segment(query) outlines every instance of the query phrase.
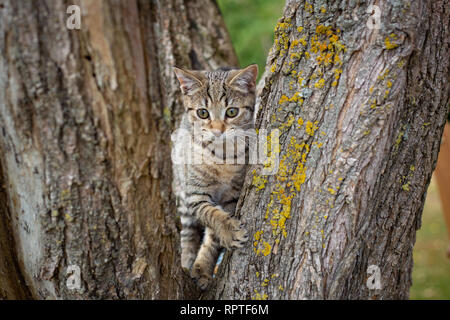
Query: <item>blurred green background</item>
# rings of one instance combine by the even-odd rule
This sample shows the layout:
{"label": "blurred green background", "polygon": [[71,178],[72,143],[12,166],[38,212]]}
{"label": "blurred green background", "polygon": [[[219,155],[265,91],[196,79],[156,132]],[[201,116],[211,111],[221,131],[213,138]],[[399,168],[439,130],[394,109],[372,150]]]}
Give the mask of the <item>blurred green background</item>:
{"label": "blurred green background", "polygon": [[[413,284],[410,294],[410,299],[450,299],[450,259],[446,258],[446,250],[448,243],[446,229],[443,216],[436,184],[432,179],[428,192],[423,214],[422,227],[418,232],[414,252]],[[285,2],[284,0],[217,0],[223,15],[240,62],[242,67],[256,62],[260,69],[260,76],[265,68],[266,57],[273,42],[273,31],[277,21],[281,17]]]}
{"label": "blurred green background", "polygon": [[253,63],[257,63],[259,68],[259,76],[263,75],[267,54],[273,43],[273,33],[277,20],[281,17],[285,1],[283,0],[217,0],[219,6],[223,15],[241,66],[243,67]]}
{"label": "blurred green background", "polygon": [[422,220],[422,227],[418,232],[413,254],[414,263],[413,274],[413,285],[410,292],[411,299],[450,299],[450,260],[446,256],[446,251],[448,244],[446,228],[436,182],[433,178],[428,189]]}

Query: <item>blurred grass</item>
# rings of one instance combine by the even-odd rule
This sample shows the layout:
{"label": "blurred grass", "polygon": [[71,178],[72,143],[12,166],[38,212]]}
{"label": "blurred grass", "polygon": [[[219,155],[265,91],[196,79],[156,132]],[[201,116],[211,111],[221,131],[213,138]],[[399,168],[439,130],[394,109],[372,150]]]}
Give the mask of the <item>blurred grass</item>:
{"label": "blurred grass", "polygon": [[[417,232],[417,238],[413,254],[414,259],[413,278],[413,285],[410,292],[410,299],[450,299],[450,259],[446,259],[446,250],[448,243],[445,225],[436,184],[432,179],[428,193],[423,214],[422,228]],[[268,52],[273,42],[273,31],[277,21],[281,17],[285,1],[281,0],[217,0],[223,15],[240,62],[242,67],[256,62],[260,69],[260,76],[263,72]]]}
{"label": "blurred grass", "polygon": [[282,16],[285,0],[218,0],[219,6],[223,15],[232,40],[233,44],[238,56],[241,67],[243,67],[253,63],[257,63],[259,68],[259,76],[263,73],[268,52],[273,43],[273,32],[278,19]]}
{"label": "blurred grass", "polygon": [[410,299],[450,299],[450,260],[446,256],[447,247],[449,243],[447,237],[446,226],[444,220],[437,187],[436,182],[432,179],[427,195],[422,220],[422,227],[417,233],[417,238],[413,253],[414,264],[413,273],[413,285],[410,292]]}

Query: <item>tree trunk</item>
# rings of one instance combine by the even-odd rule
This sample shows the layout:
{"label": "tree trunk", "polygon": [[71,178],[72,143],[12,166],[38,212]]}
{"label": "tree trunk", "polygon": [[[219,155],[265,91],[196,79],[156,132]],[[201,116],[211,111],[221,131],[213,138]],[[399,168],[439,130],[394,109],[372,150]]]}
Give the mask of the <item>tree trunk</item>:
{"label": "tree trunk", "polygon": [[216,4],[213,0],[115,1],[86,0],[77,2],[81,10],[81,29],[70,30],[66,27],[68,1],[18,1],[3,1],[0,7],[0,123],[1,127],[0,260],[0,298],[41,298],[45,299],[110,298],[182,298],[198,296],[190,280],[182,273],[179,261],[179,236],[171,187],[170,134],[182,110],[178,87],[171,67],[175,65],[188,68],[211,69],[225,65],[237,65],[237,60]]}
{"label": "tree trunk", "polygon": [[[276,174],[263,176],[257,164],[249,170],[238,208],[242,220],[252,235],[251,243],[244,249],[225,255],[216,286],[210,293],[209,298],[236,299],[408,299],[413,263],[412,254],[416,231],[419,227],[427,188],[436,162],[446,116],[449,110],[448,70],[450,58],[447,44],[449,19],[448,1],[370,1],[379,7],[345,1],[318,1],[288,0],[284,13],[275,30],[275,41],[268,60],[265,83],[260,100],[259,127],[280,130],[279,170]],[[381,23],[380,28],[375,27],[377,15]]]}

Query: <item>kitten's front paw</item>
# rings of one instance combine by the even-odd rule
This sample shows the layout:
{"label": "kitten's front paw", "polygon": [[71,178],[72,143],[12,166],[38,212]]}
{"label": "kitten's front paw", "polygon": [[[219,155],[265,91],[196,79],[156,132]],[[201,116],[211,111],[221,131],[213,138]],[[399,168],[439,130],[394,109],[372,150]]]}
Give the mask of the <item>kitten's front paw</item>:
{"label": "kitten's front paw", "polygon": [[196,257],[196,254],[187,253],[184,251],[182,251],[181,258],[181,263],[182,269],[186,271],[188,274],[191,269]]}
{"label": "kitten's front paw", "polygon": [[198,287],[202,290],[206,290],[209,284],[211,283],[212,279],[212,275],[210,275],[208,271],[199,264],[195,263],[193,267],[191,272],[191,276],[195,281]]}
{"label": "kitten's front paw", "polygon": [[220,244],[224,247],[230,250],[240,248],[244,246],[248,239],[248,233],[240,222],[236,219],[230,218],[226,223],[225,227],[219,235]]}

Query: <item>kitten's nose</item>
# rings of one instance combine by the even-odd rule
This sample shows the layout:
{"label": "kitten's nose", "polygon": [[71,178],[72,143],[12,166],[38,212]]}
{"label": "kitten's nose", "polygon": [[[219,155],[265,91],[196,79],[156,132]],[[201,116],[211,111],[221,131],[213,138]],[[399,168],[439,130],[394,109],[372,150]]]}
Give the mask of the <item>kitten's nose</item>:
{"label": "kitten's nose", "polygon": [[219,121],[212,121],[211,124],[211,132],[217,137],[221,135],[222,135],[225,130],[225,127],[223,123]]}
{"label": "kitten's nose", "polygon": [[224,132],[218,129],[211,129],[211,131],[214,135],[216,137],[220,137],[223,133]]}

